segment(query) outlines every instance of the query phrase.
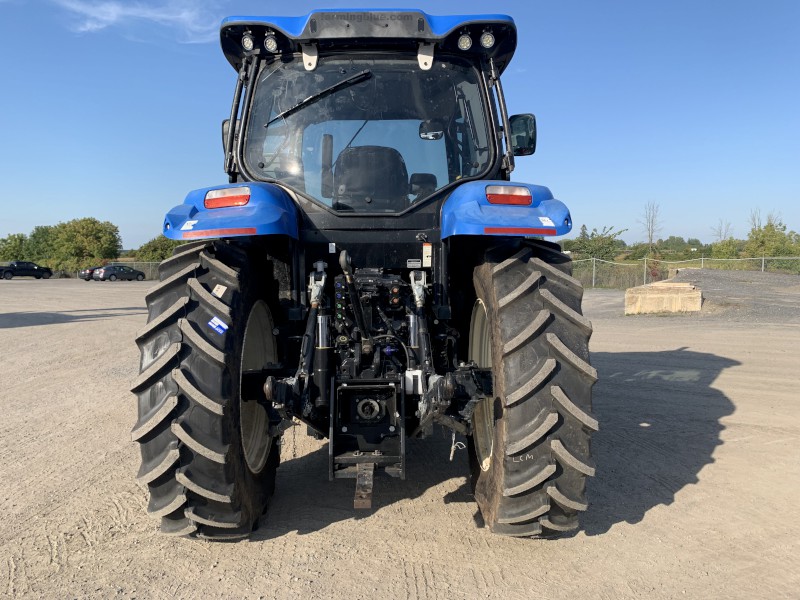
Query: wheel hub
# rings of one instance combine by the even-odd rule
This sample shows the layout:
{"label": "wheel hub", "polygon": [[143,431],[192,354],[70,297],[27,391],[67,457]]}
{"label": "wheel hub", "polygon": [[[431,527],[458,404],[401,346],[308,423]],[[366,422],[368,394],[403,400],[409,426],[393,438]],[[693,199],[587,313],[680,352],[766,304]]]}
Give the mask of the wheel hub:
{"label": "wheel hub", "polygon": [[259,403],[257,398],[244,397],[241,392],[243,388],[241,379],[245,373],[264,369],[276,359],[275,341],[272,334],[273,324],[269,309],[264,301],[259,300],[254,305],[247,320],[242,348],[242,357],[240,373],[240,386],[239,409],[242,449],[247,466],[254,473],[259,473],[264,467],[272,447],[273,437],[269,435],[269,417],[265,408]]}
{"label": "wheel hub", "polygon": [[[468,355],[470,360],[475,362],[478,367],[492,369],[492,361],[491,334],[486,308],[482,300],[478,299],[474,304],[470,327],[469,348]],[[479,465],[482,471],[489,471],[493,449],[494,431],[492,398],[487,398],[477,405],[473,414],[473,436]]]}

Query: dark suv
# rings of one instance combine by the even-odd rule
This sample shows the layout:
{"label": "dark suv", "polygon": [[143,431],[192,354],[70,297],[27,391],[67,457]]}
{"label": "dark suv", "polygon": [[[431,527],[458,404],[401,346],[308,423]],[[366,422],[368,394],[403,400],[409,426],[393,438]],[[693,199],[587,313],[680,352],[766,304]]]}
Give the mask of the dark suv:
{"label": "dark suv", "polygon": [[49,279],[52,275],[51,269],[36,264],[32,262],[24,261],[13,261],[7,266],[0,266],[0,276],[4,279],[11,279],[12,277],[25,276],[35,277],[37,279]]}

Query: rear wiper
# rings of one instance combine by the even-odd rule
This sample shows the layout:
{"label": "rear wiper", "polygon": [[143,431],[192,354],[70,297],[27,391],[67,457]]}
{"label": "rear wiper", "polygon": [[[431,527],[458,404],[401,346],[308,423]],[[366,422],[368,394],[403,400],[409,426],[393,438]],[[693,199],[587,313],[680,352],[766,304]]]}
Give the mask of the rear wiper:
{"label": "rear wiper", "polygon": [[263,127],[267,127],[275,121],[285,117],[312,103],[317,101],[339,90],[350,86],[370,78],[372,75],[371,71],[367,69],[343,79],[303,100],[269,120]]}

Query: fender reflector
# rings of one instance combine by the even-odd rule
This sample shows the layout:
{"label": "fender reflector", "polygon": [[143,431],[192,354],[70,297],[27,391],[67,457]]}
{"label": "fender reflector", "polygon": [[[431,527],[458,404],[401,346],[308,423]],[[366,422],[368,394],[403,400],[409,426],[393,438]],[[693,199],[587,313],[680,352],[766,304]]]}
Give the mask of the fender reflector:
{"label": "fender reflector", "polygon": [[250,187],[234,187],[214,190],[210,190],[206,195],[204,199],[204,206],[208,209],[243,206],[249,203],[250,195]]}
{"label": "fender reflector", "polygon": [[484,227],[484,234],[505,234],[528,235],[556,235],[557,233],[555,228],[542,228],[520,227]]}
{"label": "fender reflector", "polygon": [[531,205],[532,201],[532,196],[528,188],[520,186],[494,185],[486,186],[486,197],[490,204],[521,205]]}
{"label": "fender reflector", "polygon": [[187,231],[182,234],[182,239],[201,238],[211,238],[240,235],[255,235],[257,230],[254,228],[230,228],[226,229],[213,229],[207,230]]}

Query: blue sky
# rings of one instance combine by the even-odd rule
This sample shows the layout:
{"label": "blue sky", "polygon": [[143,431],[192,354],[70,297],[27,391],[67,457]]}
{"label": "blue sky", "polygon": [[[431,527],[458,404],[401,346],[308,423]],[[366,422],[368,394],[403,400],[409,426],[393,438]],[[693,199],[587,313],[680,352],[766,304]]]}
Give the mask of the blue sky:
{"label": "blue sky", "polygon": [[434,14],[500,12],[514,17],[520,34],[517,53],[503,80],[510,112],[535,112],[539,129],[537,154],[518,159],[514,179],[545,185],[570,207],[577,228],[614,226],[628,243],[646,239],[640,221],[648,201],[659,205],[662,237],[676,235],[711,242],[720,219],[730,223],[735,237],[746,237],[752,210],[779,215],[790,229],[800,231],[800,2],[793,0],[629,0],[387,1],[327,3],[296,0],[290,3],[210,0],[141,0],[134,2],[91,0],[0,0],[0,90],[0,237],[88,215],[118,224],[125,248],[134,248],[159,234],[163,215],[191,189],[224,182],[219,123],[228,115],[235,76],[219,50],[217,32],[220,19],[231,14],[301,15],[320,7],[420,8]]}

